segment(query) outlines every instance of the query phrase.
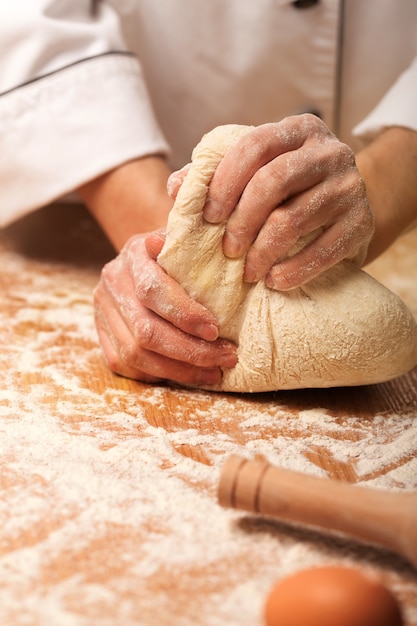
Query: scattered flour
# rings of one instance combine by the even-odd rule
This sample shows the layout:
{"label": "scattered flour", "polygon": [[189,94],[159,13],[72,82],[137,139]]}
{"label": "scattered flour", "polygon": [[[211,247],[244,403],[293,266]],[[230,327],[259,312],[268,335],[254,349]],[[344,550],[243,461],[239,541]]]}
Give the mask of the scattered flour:
{"label": "scattered flour", "polygon": [[[417,487],[417,443],[416,398],[400,412],[382,408],[380,412],[349,409],[349,403],[337,404],[338,390],[244,397],[143,385],[110,375],[103,365],[96,340],[91,307],[91,290],[97,275],[27,261],[8,251],[1,254],[7,282],[0,291],[1,384],[0,391],[0,615],[1,626],[158,626],[169,623],[175,626],[261,626],[264,597],[275,580],[296,570],[327,561],[351,563],[377,571],[408,605],[408,626],[417,623],[416,577],[412,570],[372,548],[364,548],[346,540],[220,508],[216,501],[216,488],[222,465],[229,453],[263,457],[284,467],[319,475],[332,475],[391,489],[408,489]],[[357,399],[384,404],[363,390],[348,392]]]}

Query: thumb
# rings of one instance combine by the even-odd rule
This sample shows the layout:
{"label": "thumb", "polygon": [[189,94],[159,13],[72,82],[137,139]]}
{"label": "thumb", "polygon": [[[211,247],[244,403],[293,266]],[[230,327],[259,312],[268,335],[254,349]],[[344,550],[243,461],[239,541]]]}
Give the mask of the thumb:
{"label": "thumb", "polygon": [[153,232],[146,236],[145,241],[146,250],[151,258],[155,260],[161,251],[163,246],[165,242],[166,236],[165,231],[159,230]]}
{"label": "thumb", "polygon": [[167,190],[168,194],[171,198],[171,199],[175,200],[179,190],[190,168],[190,164],[189,163],[179,170],[174,172],[169,176],[167,184]]}

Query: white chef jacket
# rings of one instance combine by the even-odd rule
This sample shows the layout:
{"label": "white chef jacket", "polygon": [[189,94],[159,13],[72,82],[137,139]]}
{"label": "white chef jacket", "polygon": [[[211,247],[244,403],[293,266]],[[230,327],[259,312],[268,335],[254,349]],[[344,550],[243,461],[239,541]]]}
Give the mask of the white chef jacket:
{"label": "white chef jacket", "polygon": [[341,139],[357,149],[359,138],[367,140],[386,126],[400,125],[417,130],[417,10],[417,0],[146,0],[14,0],[0,5],[0,225],[4,225],[41,206],[63,196],[89,180],[129,160],[150,154],[165,153],[176,170],[190,159],[191,150],[205,132],[222,123],[262,124],[305,111],[315,111]]}

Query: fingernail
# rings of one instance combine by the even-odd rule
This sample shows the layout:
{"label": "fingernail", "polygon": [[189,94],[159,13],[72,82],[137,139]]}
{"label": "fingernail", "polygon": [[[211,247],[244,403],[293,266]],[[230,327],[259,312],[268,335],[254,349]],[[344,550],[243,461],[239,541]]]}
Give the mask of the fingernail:
{"label": "fingernail", "polygon": [[203,212],[204,217],[208,222],[213,223],[217,223],[223,221],[223,210],[221,206],[218,202],[214,200],[208,199],[205,204]]}
{"label": "fingernail", "polygon": [[232,234],[226,231],[224,238],[223,243],[224,254],[231,258],[236,258],[242,255],[243,249],[241,244],[239,240]]}
{"label": "fingernail", "polygon": [[256,282],[260,278],[258,275],[257,269],[252,265],[250,263],[246,263],[244,271],[244,280],[247,282]]}
{"label": "fingernail", "polygon": [[229,353],[222,355],[219,360],[219,365],[223,367],[230,368],[234,367],[238,361],[236,352],[231,352],[233,353]]}
{"label": "fingernail", "polygon": [[218,337],[218,327],[214,324],[201,323],[203,324],[199,324],[196,331],[198,336],[207,341],[215,341]]}
{"label": "fingernail", "polygon": [[279,291],[289,291],[293,289],[299,285],[293,285],[288,277],[284,274],[277,271],[275,265],[273,273],[272,271],[267,274],[265,278],[265,283],[266,287]]}

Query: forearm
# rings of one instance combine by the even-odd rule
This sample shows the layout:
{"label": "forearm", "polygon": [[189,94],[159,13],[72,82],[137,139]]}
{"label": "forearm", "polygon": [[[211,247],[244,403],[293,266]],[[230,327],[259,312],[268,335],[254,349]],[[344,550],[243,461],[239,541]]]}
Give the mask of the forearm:
{"label": "forearm", "polygon": [[370,262],[387,249],[400,235],[411,227],[417,222],[417,187],[415,180],[417,169],[417,132],[401,127],[393,127],[383,132],[367,147],[359,153],[356,158],[359,170],[365,182],[369,201],[375,216],[375,232],[368,249],[366,263]]}
{"label": "forearm", "polygon": [[92,214],[116,249],[120,250],[129,238],[135,234],[153,231],[166,225],[167,216],[172,205],[172,201],[167,194],[166,185],[170,170],[164,158],[159,156],[148,156],[129,162],[85,184],[77,190],[80,196]]}

